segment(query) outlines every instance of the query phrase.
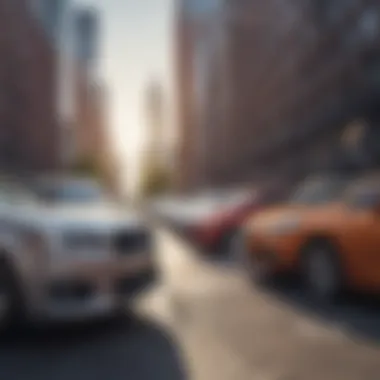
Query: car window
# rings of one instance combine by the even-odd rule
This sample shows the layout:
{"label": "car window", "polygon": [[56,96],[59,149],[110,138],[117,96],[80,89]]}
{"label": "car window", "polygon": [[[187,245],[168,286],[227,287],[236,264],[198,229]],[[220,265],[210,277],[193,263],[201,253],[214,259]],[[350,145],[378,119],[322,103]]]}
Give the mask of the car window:
{"label": "car window", "polygon": [[376,186],[359,186],[348,190],[345,196],[345,202],[349,205],[356,208],[363,209],[369,209],[374,207],[380,203],[380,187]]}
{"label": "car window", "polygon": [[104,198],[105,194],[101,186],[97,182],[79,181],[57,182],[47,182],[37,185],[35,188],[36,195],[42,200],[58,202],[93,202],[98,201]]}
{"label": "car window", "polygon": [[291,203],[295,204],[304,205],[319,205],[337,200],[339,198],[340,198],[343,192],[346,187],[346,182],[342,180],[318,180],[314,181],[308,181],[303,184],[299,187],[291,198]]}
{"label": "car window", "polygon": [[20,187],[12,185],[6,184],[1,184],[0,187],[0,204],[4,205],[5,204],[10,204],[30,202],[34,202],[36,200],[32,193]]}

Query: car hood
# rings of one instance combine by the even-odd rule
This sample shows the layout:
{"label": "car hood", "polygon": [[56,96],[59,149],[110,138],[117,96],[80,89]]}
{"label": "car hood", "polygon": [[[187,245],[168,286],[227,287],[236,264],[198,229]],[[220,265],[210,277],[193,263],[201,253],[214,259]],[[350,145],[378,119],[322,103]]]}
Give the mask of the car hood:
{"label": "car hood", "polygon": [[260,211],[257,211],[251,219],[250,217],[250,221],[254,221],[257,223],[265,223],[265,224],[273,222],[279,219],[301,214],[305,211],[304,208],[288,205],[282,205],[280,206],[273,206],[269,208],[266,208]]}
{"label": "car hood", "polygon": [[143,225],[142,218],[133,211],[126,209],[118,204],[106,203],[101,203],[97,204],[65,205],[43,206],[36,205],[23,208],[18,217],[21,221],[51,228],[63,228],[78,229],[82,228],[100,229],[113,229],[127,227],[139,227]]}
{"label": "car hood", "polygon": [[326,203],[328,204],[313,207],[309,206],[287,205],[270,208],[257,213],[248,222],[251,227],[265,228],[270,227],[278,223],[286,223],[290,221],[303,220],[307,220],[311,218],[316,222],[321,222],[326,223],[326,220],[335,220],[338,218],[342,218],[344,209],[341,204],[335,203]]}

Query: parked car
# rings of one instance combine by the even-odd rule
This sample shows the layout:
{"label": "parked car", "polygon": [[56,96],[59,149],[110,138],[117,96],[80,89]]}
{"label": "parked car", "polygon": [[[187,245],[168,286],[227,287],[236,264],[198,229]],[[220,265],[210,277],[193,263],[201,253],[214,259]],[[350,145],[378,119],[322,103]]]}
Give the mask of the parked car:
{"label": "parked car", "polygon": [[265,204],[265,199],[256,190],[250,190],[243,191],[237,191],[230,193],[225,193],[223,197],[219,199],[219,202],[214,209],[192,226],[191,235],[192,239],[208,252],[226,253],[230,255],[234,254],[236,237],[241,225],[246,218],[262,208]]}
{"label": "parked car", "polygon": [[279,273],[295,273],[299,275],[310,293],[320,299],[332,300],[345,288],[352,288],[370,291],[380,291],[380,181],[371,179],[327,178],[308,180],[298,189],[288,203],[261,212],[249,219],[244,226],[241,237],[241,258],[244,264],[244,268],[253,279],[260,283]]}
{"label": "parked car", "polygon": [[162,207],[161,214],[164,214],[165,221],[171,228],[179,233],[183,236],[189,238],[193,238],[193,229],[205,220],[219,210],[226,198],[225,193],[222,195],[220,191],[211,192],[207,191],[178,199],[173,201],[168,202]]}
{"label": "parked car", "polygon": [[38,181],[28,190],[18,188],[14,186],[0,186],[0,319],[5,326],[9,322],[25,318],[36,320],[73,320],[121,312],[125,310],[126,302],[156,278],[156,269],[153,255],[152,234],[142,220],[130,210],[126,210],[119,204],[114,202],[106,196],[99,184],[89,180],[65,178],[61,180],[50,180]]}

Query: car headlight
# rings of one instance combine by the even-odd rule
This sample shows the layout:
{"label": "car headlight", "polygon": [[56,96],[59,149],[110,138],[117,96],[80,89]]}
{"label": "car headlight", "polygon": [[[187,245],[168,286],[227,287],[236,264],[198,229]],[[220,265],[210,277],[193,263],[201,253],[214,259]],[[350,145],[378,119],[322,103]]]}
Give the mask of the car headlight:
{"label": "car headlight", "polygon": [[43,235],[37,232],[33,231],[21,231],[20,237],[22,248],[24,255],[23,257],[25,261],[30,268],[34,268],[42,271],[48,263],[49,251],[47,242]]}

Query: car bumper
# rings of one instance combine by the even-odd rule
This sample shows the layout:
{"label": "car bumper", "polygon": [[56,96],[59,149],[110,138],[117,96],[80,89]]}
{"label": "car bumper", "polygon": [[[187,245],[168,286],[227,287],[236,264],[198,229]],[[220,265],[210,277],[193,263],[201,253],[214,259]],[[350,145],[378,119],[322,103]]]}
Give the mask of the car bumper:
{"label": "car bumper", "polygon": [[86,301],[76,301],[74,300],[65,302],[61,301],[57,302],[50,302],[38,315],[37,320],[45,322],[73,322],[109,316],[118,311],[120,307],[120,303],[117,302],[115,298],[109,295],[110,296],[98,296]]}
{"label": "car bumper", "polygon": [[158,279],[156,267],[151,258],[146,257],[139,260],[127,260],[84,265],[77,265],[60,269],[54,273],[44,285],[42,301],[40,302],[35,314],[36,319],[59,321],[72,321],[105,316],[118,311],[142,291]]}

